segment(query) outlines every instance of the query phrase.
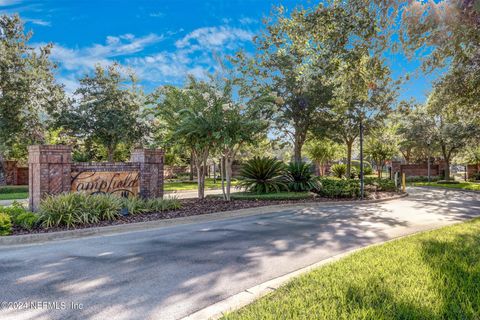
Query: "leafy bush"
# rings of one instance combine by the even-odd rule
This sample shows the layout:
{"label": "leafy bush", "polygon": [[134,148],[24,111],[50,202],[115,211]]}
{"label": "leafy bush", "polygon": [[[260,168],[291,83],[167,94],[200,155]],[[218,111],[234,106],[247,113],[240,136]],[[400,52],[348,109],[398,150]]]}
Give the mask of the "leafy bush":
{"label": "leafy bush", "polygon": [[39,220],[39,215],[33,213],[25,209],[22,204],[15,201],[11,206],[5,207],[0,207],[0,213],[7,214],[10,218],[13,225],[21,227],[30,230],[34,228],[38,224]]}
{"label": "leafy bush", "polygon": [[320,190],[316,192],[321,196],[332,198],[356,198],[360,196],[360,184],[359,180],[347,179],[323,178],[320,179],[321,186]]}
{"label": "leafy bush", "polygon": [[344,164],[336,164],[332,166],[330,170],[333,175],[338,178],[341,178],[345,176],[347,171],[347,166]]}
{"label": "leafy bush", "polygon": [[1,212],[0,213],[0,236],[4,236],[8,235],[12,233],[12,225],[10,216],[8,214]]}
{"label": "leafy bush", "polygon": [[369,186],[373,188],[377,191],[396,191],[397,189],[393,180],[381,178],[365,177],[364,182],[365,180],[365,186]]}
{"label": "leafy bush", "polygon": [[371,175],[373,174],[373,170],[371,166],[364,166],[364,175]]}
{"label": "leafy bush", "polygon": [[[428,182],[428,176],[409,176],[411,177],[406,177],[406,182]],[[430,179],[430,181],[435,182],[433,181],[437,181],[441,178],[437,176],[431,176]],[[399,174],[399,179],[401,179],[401,177]]]}
{"label": "leafy bush", "polygon": [[39,223],[40,219],[40,216],[32,212],[27,211],[16,216],[13,221],[14,225],[21,227],[25,229],[30,230],[34,229]]}
{"label": "leafy bush", "polygon": [[246,161],[241,170],[240,173],[238,186],[246,189],[251,192],[262,193],[279,192],[288,188],[287,183],[288,182],[285,176],[285,166],[282,162],[275,159],[276,158],[260,157],[255,157],[247,161]]}
{"label": "leafy bush", "polygon": [[302,162],[291,162],[287,168],[288,188],[290,191],[299,192],[318,190],[321,186],[319,182],[317,177],[314,176],[312,172],[312,168],[310,164]]}
{"label": "leafy bush", "polygon": [[4,213],[10,216],[13,221],[18,215],[19,215],[23,213],[28,212],[23,206],[22,204],[16,201],[14,201],[12,205],[7,207],[8,206],[0,206],[0,213]]}

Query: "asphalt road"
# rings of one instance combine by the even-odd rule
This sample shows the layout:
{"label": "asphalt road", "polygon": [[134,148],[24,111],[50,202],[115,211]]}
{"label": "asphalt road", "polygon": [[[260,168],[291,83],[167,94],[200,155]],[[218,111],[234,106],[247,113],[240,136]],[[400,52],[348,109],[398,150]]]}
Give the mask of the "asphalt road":
{"label": "asphalt road", "polygon": [[400,236],[469,219],[480,214],[480,193],[424,189],[414,188],[410,197],[383,203],[358,205],[320,205],[299,210],[283,210],[261,215],[170,227],[160,229],[18,247],[0,248],[0,301],[7,301],[0,306],[0,319],[177,319],[253,286],[343,252]]}

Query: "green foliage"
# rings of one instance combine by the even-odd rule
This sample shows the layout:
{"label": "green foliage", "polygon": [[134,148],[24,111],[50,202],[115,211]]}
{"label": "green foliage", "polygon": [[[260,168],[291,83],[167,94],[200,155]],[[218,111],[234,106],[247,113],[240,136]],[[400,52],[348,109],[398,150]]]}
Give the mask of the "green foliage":
{"label": "green foliage", "polygon": [[2,13],[0,17],[0,68],[1,72],[0,91],[0,181],[3,173],[1,162],[2,158],[13,158],[20,159],[25,157],[27,153],[27,145],[44,142],[45,128],[50,115],[54,114],[65,100],[65,97],[62,86],[55,81],[53,71],[55,67],[50,60],[52,45],[40,46],[35,46],[30,43],[32,32],[25,32],[24,23],[17,14],[9,15]]}
{"label": "green foliage", "polygon": [[27,212],[27,211],[23,206],[21,203],[14,201],[12,205],[10,206],[0,206],[0,212],[3,213],[8,214],[13,220],[19,215],[23,213]]}
{"label": "green foliage", "polygon": [[343,178],[346,174],[347,170],[347,166],[344,164],[334,164],[330,169],[331,173],[336,177],[339,178]]}
{"label": "green foliage", "polygon": [[7,207],[5,205],[4,207],[0,206],[0,214],[7,214],[11,219],[12,224],[19,227],[30,230],[37,226],[39,221],[39,215],[34,213],[30,212],[23,207],[23,205],[15,201],[12,205]]}
{"label": "green foliage", "polygon": [[122,208],[127,208],[129,214],[136,214],[169,210],[175,210],[180,208],[181,204],[179,200],[175,198],[167,199],[143,199],[135,197],[129,198],[121,198],[117,196],[109,194],[105,194],[89,195],[81,193],[69,193],[61,195],[50,196],[41,201],[40,208],[40,221],[43,227],[49,228],[58,226],[73,227],[80,225],[97,223],[100,221],[110,221],[118,218]]}
{"label": "green foliage", "polygon": [[32,212],[30,212],[26,211],[17,215],[13,220],[14,225],[18,226],[25,229],[30,230],[34,229],[39,223],[40,219],[39,215]]}
{"label": "green foliage", "polygon": [[[410,236],[360,250],[337,261],[326,264],[310,272],[298,277],[266,296],[239,310],[224,316],[222,320],[290,319],[315,320],[360,319],[474,319],[478,318],[480,287],[478,281],[480,270],[480,219]],[[353,230],[364,230],[367,226],[358,226],[355,221],[339,221],[347,224],[344,231],[348,234]]]}
{"label": "green foliage", "polygon": [[[328,139],[309,139],[305,145],[305,152],[310,159],[318,165],[319,165],[321,170],[327,164],[332,161],[341,157],[341,153],[343,152],[343,148],[338,144]],[[324,172],[319,172],[323,175],[324,175]]]}
{"label": "green foliage", "polygon": [[322,177],[320,178],[321,188],[317,193],[321,196],[331,198],[356,198],[360,196],[360,184],[359,180],[349,179],[342,179]]}
{"label": "green foliage", "polygon": [[49,196],[42,200],[39,210],[42,226],[47,228],[60,226],[73,227],[77,225],[97,223],[102,220],[112,220],[119,216],[119,212],[121,208],[121,199],[112,195],[90,195],[79,193],[68,193],[63,195]]}
{"label": "green foliage", "polygon": [[9,215],[3,212],[0,212],[0,236],[4,236],[9,235],[12,233],[12,226],[11,219]]}
{"label": "green foliage", "polygon": [[148,212],[148,209],[145,200],[139,197],[130,197],[128,198],[122,198],[122,206],[127,209],[128,213],[134,215],[142,213]]}
{"label": "green foliage", "polygon": [[[428,176],[408,176],[410,177],[406,177],[406,182],[428,182]],[[430,179],[430,181],[434,182],[439,180],[441,178],[437,176],[431,176]]]}
{"label": "green foliage", "polygon": [[176,198],[161,199],[159,198],[157,199],[147,199],[145,203],[146,205],[146,209],[144,209],[148,212],[157,212],[171,210],[176,210],[181,208],[181,202]]}
{"label": "green foliage", "polygon": [[[147,127],[141,120],[141,111],[146,102],[142,92],[139,91],[135,84],[135,76],[131,73],[127,79],[122,74],[119,65],[114,63],[105,70],[100,65],[96,66],[93,76],[88,75],[80,80],[80,86],[75,92],[77,99],[76,103],[66,105],[57,119],[57,126],[66,129],[71,135],[98,143],[105,148],[109,161],[113,161],[118,147],[121,143],[134,144],[140,141],[147,131]],[[132,84],[127,87],[127,83]]]}
{"label": "green foliage", "polygon": [[397,189],[393,180],[381,178],[366,177],[364,178],[365,186],[367,187],[371,187],[376,191],[385,191],[392,192],[397,190]]}
{"label": "green foliage", "polygon": [[286,173],[288,181],[288,189],[291,191],[297,192],[312,191],[317,190],[321,187],[317,177],[314,176],[312,172],[312,167],[310,164],[302,162],[291,162],[287,167],[287,171]]}
{"label": "green foliage", "polygon": [[238,186],[242,187],[251,192],[262,193],[279,192],[288,188],[287,184],[287,180],[285,176],[285,166],[282,162],[275,159],[276,158],[260,157],[254,157],[243,164],[240,174]]}

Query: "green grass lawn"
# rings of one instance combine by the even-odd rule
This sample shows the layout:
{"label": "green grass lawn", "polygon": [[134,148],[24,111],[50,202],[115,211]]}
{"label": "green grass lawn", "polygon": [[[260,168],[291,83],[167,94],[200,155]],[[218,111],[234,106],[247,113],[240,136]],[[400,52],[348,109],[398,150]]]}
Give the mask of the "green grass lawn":
{"label": "green grass lawn", "polygon": [[441,187],[458,189],[471,190],[475,190],[480,191],[480,183],[468,182],[463,182],[456,184],[445,184],[433,182],[417,182],[412,184],[415,186],[428,186]]}
{"label": "green grass lawn", "polygon": [[390,319],[480,319],[480,218],[469,222],[412,236],[363,250],[297,278],[278,290],[237,311],[226,315],[223,319]]}
{"label": "green grass lawn", "polygon": [[28,198],[28,186],[0,186],[0,200],[9,200],[20,199],[24,199]]}
{"label": "green grass lawn", "polygon": [[[244,192],[236,192],[231,194],[231,198],[235,200],[293,200],[308,199],[313,197],[313,194],[306,192],[282,192],[276,193],[260,194]],[[223,196],[221,195],[209,195],[208,197],[218,198]]]}
{"label": "green grass lawn", "polygon": [[[164,187],[164,191],[181,191],[196,190],[197,188],[197,184],[196,180],[192,181],[172,182],[165,182]],[[218,178],[214,184],[213,178],[207,178],[205,182],[205,185],[206,189],[210,189],[221,188],[221,182]],[[234,187],[237,183],[237,181],[233,179],[232,184]]]}

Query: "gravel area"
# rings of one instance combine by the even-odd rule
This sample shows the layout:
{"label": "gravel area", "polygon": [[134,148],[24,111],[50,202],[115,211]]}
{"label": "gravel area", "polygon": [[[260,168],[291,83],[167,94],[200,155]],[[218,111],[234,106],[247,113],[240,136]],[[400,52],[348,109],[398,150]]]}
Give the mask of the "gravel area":
{"label": "gravel area", "polygon": [[[117,220],[109,221],[104,221],[94,224],[84,225],[73,228],[60,227],[52,228],[38,228],[30,231],[22,228],[14,227],[12,235],[17,235],[33,233],[42,233],[62,231],[76,229],[80,229],[116,225],[157,220],[191,216],[242,209],[282,204],[293,204],[317,202],[336,201],[340,202],[344,201],[361,200],[357,199],[345,198],[334,199],[328,198],[314,197],[316,198],[292,200],[234,200],[227,202],[221,199],[207,198],[203,200],[195,199],[181,199],[182,208],[177,210],[171,210],[153,213],[146,213],[119,217]],[[369,193],[368,200],[377,199],[386,199],[398,195],[398,193],[390,192]]]}

